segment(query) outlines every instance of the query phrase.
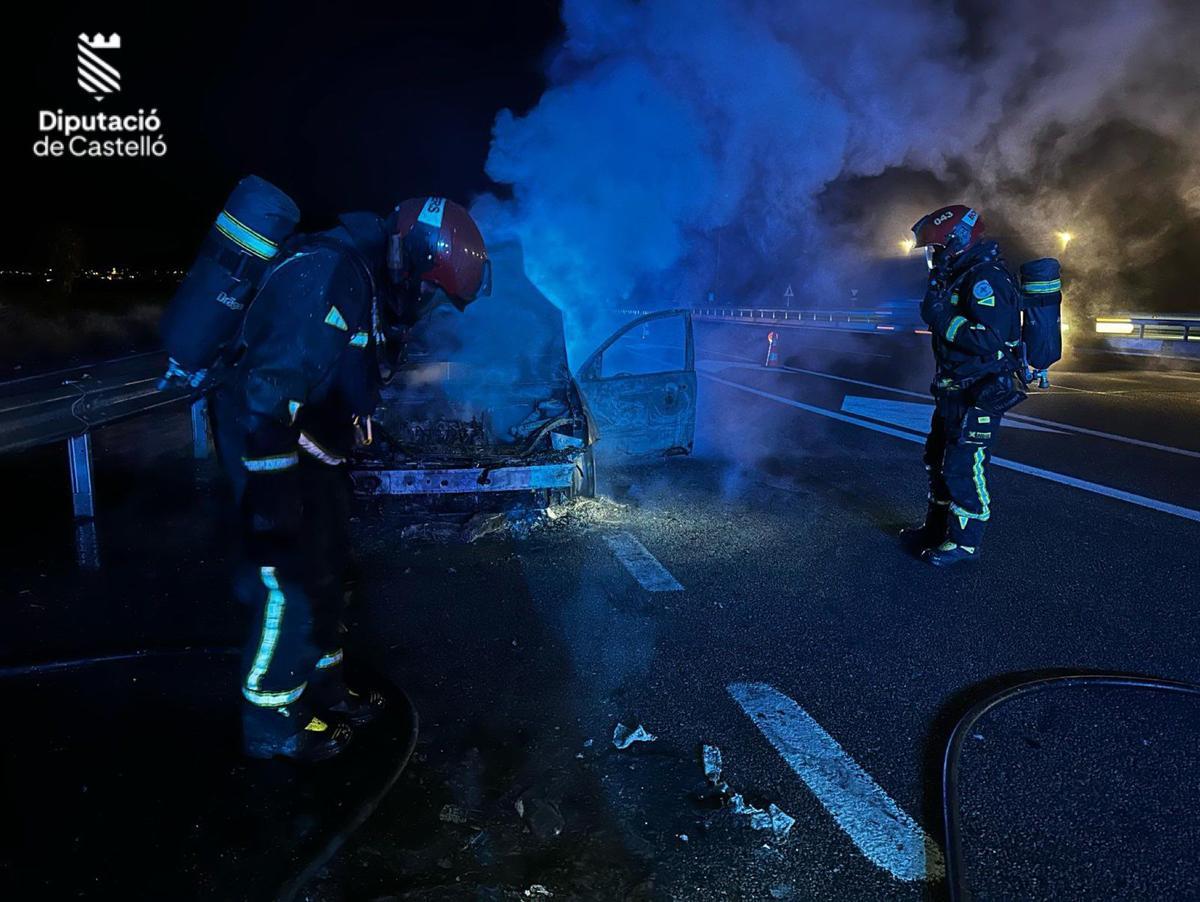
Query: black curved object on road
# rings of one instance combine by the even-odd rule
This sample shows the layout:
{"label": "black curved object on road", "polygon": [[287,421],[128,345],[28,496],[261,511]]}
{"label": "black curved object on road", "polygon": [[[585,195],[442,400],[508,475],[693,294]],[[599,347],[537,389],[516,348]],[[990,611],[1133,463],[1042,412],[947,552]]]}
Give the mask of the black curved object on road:
{"label": "black curved object on road", "polygon": [[966,902],[974,897],[967,882],[964,858],[959,780],[959,761],[965,740],[985,716],[999,707],[1018,698],[1028,697],[1049,688],[1084,687],[1110,687],[1148,690],[1189,695],[1200,701],[1200,685],[1190,683],[1122,673],[1081,672],[1073,674],[1059,674],[1024,681],[994,693],[976,703],[961,716],[953,728],[945,750],[942,771],[943,816],[945,836],[945,859],[948,896],[951,902]]}

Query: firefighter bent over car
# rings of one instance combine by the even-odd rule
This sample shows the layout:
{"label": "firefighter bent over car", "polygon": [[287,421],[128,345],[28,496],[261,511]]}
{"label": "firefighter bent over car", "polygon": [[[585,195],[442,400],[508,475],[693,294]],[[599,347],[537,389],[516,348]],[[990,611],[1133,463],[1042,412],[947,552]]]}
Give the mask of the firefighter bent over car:
{"label": "firefighter bent over car", "polygon": [[[490,268],[480,233],[466,210],[439,197],[405,201],[386,220],[369,213],[343,214],[334,230],[275,241],[267,234],[274,221],[262,208],[288,209],[290,200],[259,179],[249,200],[236,192],[216,222],[217,237],[192,270],[216,259],[229,285],[220,292],[225,308],[236,297],[246,310],[210,371],[181,363],[175,349],[186,348],[186,327],[205,318],[196,297],[173,300],[164,329],[174,378],[215,386],[209,392],[218,455],[234,489],[240,520],[242,561],[237,569],[237,594],[255,612],[243,659],[243,734],[246,754],[255,757],[286,757],[306,762],[333,757],[349,744],[354,728],[371,722],[387,704],[381,692],[351,690],[344,677],[341,616],[350,562],[348,458],[377,403],[384,371],[394,366],[396,350],[410,326],[444,300],[461,309],[489,289]],[[252,258],[266,255],[266,265],[255,267]],[[210,284],[199,300],[216,297]]]}
{"label": "firefighter bent over car", "polygon": [[983,224],[976,211],[957,204],[924,216],[913,228],[917,248],[924,247],[932,276],[920,311],[931,332],[936,371],[931,389],[936,406],[923,457],[929,477],[928,506],[924,524],[902,531],[903,538],[919,543],[922,558],[937,567],[951,566],[978,557],[984,531],[991,516],[991,498],[988,482],[989,464],[1004,413],[1025,398],[1021,376],[1021,295],[995,241],[983,240]]}

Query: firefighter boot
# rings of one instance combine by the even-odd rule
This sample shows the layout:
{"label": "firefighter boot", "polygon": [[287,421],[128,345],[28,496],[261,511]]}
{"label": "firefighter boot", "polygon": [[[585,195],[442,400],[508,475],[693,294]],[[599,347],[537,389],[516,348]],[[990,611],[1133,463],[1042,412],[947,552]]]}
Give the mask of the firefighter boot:
{"label": "firefighter boot", "polygon": [[982,537],[986,521],[980,518],[967,516],[957,513],[957,507],[950,516],[945,540],[942,544],[924,551],[922,558],[934,566],[947,567],[978,559]]}
{"label": "firefighter boot", "polygon": [[922,553],[922,559],[936,567],[948,567],[976,559],[978,555],[978,549],[972,547],[959,545],[951,541],[947,541],[936,547],[927,549]]}
{"label": "firefighter boot", "polygon": [[334,718],[345,721],[356,728],[362,728],[377,720],[387,708],[387,700],[383,693],[373,689],[356,690],[349,687],[345,681],[341,666],[318,669],[311,680],[307,692],[311,694],[312,703],[322,712],[327,712]]}
{"label": "firefighter boot", "polygon": [[923,552],[939,545],[945,540],[948,527],[949,513],[949,502],[940,502],[930,497],[923,523],[903,528],[899,534],[902,541],[910,546]]}
{"label": "firefighter boot", "polygon": [[339,719],[329,715],[315,716],[306,698],[302,704],[274,707],[263,707],[247,703],[243,705],[243,746],[246,755],[253,758],[266,759],[278,757],[287,758],[302,764],[311,764],[331,758],[341,753],[351,742],[353,735],[351,728]]}

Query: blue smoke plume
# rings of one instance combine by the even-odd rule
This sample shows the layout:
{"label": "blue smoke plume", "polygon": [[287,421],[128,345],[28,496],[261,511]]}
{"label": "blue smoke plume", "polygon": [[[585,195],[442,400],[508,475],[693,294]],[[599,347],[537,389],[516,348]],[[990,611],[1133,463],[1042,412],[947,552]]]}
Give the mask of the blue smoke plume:
{"label": "blue smoke plume", "polygon": [[[761,301],[766,281],[783,271],[804,304],[835,303],[846,298],[844,275],[870,256],[895,255],[912,222],[934,205],[962,200],[982,206],[993,223],[1019,222],[1032,252],[1054,253],[1058,247],[1037,244],[1065,228],[1087,237],[1067,262],[1081,278],[1102,271],[1118,229],[1097,206],[1096,181],[1111,170],[1086,155],[1067,173],[1061,162],[1082,149],[1103,123],[1122,118],[1195,148],[1196,103],[1153,93],[1146,60],[1188,60],[1182,36],[1197,34],[1188,5],[1166,0],[1100,0],[1083,8],[1065,0],[1015,0],[1000,7],[975,1],[777,3],[766,0],[566,0],[562,11],[567,35],[548,68],[548,87],[538,106],[521,118],[506,110],[497,117],[487,172],[495,181],[511,185],[512,199],[480,198],[474,207],[490,235],[516,235],[524,244],[528,276],[564,311],[574,364],[620,310],[697,303],[711,290],[738,300]],[[912,190],[895,190],[921,172],[929,177]]]}

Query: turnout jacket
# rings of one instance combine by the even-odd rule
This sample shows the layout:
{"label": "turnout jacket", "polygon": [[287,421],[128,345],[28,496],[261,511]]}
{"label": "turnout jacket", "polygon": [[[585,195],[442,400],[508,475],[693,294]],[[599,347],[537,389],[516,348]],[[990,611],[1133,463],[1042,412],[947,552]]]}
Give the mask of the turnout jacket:
{"label": "turnout jacket", "polygon": [[378,402],[379,385],[375,349],[375,293],[383,274],[385,236],[382,221],[373,214],[356,213],[342,216],[336,229],[300,239],[286,259],[270,274],[247,313],[242,334],[242,353],[234,368],[230,391],[238,409],[245,452],[242,460],[249,475],[294,466],[304,432],[304,449],[326,451],[330,458],[344,457],[353,447],[353,423],[356,416],[369,416]]}
{"label": "turnout jacket", "polygon": [[939,384],[971,382],[984,375],[1016,369],[1016,357],[1021,335],[1020,293],[995,241],[983,241],[964,253],[948,273],[934,274],[921,306],[921,317],[930,328]]}

